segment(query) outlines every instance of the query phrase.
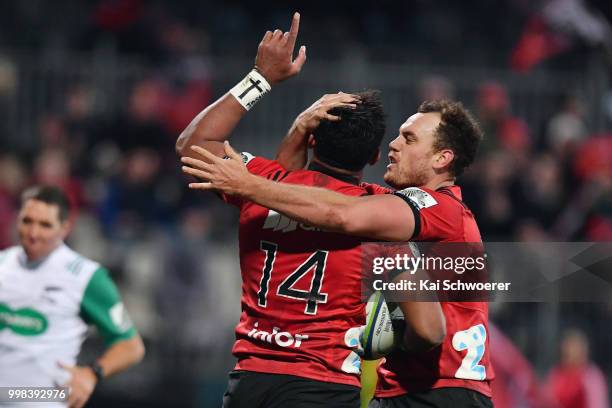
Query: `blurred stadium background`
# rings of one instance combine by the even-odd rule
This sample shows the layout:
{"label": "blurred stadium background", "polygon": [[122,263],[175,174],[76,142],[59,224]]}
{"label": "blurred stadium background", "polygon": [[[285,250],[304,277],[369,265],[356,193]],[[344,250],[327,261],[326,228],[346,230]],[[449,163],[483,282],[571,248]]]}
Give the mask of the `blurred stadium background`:
{"label": "blurred stadium background", "polygon": [[[257,45],[266,29],[286,28],[293,10],[301,11],[302,21],[298,44],[307,44],[309,58],[301,75],[278,86],[247,116],[233,137],[234,147],[270,158],[295,116],[324,93],[380,88],[389,117],[386,143],[395,137],[398,127],[423,99],[451,96],[462,100],[476,113],[487,133],[477,164],[461,180],[467,204],[475,211],[485,241],[612,241],[612,28],[612,2],[572,0],[368,1],[289,2],[90,0],[22,0],[0,2],[0,248],[15,242],[14,223],[20,190],[32,183],[53,183],[66,187],[78,209],[76,227],[68,242],[76,249],[106,265],[119,285],[129,310],[148,346],[144,363],[98,388],[90,406],[204,407],[218,406],[232,365],[233,328],[240,312],[240,287],[236,244],[237,213],[209,195],[188,192],[174,153],[175,138],[194,115],[238,81],[252,66]],[[612,302],[604,303],[492,303],[491,319],[525,357],[499,363],[500,407],[537,407],[538,395],[551,388],[548,374],[559,361],[561,340],[568,329],[577,328],[589,340],[591,361],[602,369],[608,382],[612,371]],[[492,345],[494,357],[511,355],[513,347],[499,340]],[[380,182],[384,164],[370,170],[365,179]],[[85,343],[85,359],[102,346],[94,339]]]}

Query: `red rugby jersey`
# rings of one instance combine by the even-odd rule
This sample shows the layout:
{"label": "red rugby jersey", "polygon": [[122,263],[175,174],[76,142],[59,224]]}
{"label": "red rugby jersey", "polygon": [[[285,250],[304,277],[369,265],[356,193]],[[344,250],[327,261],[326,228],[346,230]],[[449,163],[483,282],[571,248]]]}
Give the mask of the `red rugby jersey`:
{"label": "red rugby jersey", "polygon": [[[239,245],[242,280],[242,313],[235,332],[236,336],[233,353],[238,359],[235,369],[267,373],[288,374],[321,381],[359,386],[360,360],[350,347],[358,342],[358,327],[365,324],[365,306],[360,297],[361,260],[360,239],[339,234],[321,231],[251,202],[232,197],[223,198],[240,208]],[[279,182],[322,187],[352,196],[367,195],[365,189],[318,172],[307,170],[287,171],[274,161],[243,154],[249,171]]]}
{"label": "red rugby jersey", "polygon": [[[489,355],[488,302],[441,302],[441,306],[446,319],[447,336],[441,345],[426,353],[411,353],[397,350],[383,359],[378,368],[378,382],[375,397],[392,397],[433,388],[452,387],[459,387],[471,389],[491,397],[490,382],[494,377]],[[393,193],[406,201],[415,218],[415,233],[411,241],[448,242],[481,242],[481,237],[473,214],[461,201],[461,190],[457,185],[434,190],[424,188],[409,188]],[[370,193],[384,193],[384,187],[363,184]]]}

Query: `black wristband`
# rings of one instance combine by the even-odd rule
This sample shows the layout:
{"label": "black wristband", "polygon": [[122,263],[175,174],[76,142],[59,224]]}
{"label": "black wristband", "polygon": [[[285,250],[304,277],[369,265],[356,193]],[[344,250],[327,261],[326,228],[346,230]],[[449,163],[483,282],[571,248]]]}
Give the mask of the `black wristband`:
{"label": "black wristband", "polygon": [[98,384],[102,382],[104,378],[104,374],[103,369],[99,363],[97,362],[93,362],[87,365],[90,367],[94,373],[97,379]]}

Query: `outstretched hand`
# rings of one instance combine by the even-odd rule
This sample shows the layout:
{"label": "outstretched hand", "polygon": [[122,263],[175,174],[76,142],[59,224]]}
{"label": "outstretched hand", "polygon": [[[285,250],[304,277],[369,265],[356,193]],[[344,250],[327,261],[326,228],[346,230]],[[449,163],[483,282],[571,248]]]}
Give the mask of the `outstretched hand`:
{"label": "outstretched hand", "polygon": [[229,144],[226,140],[224,146],[226,157],[221,158],[201,147],[195,145],[190,148],[209,162],[189,157],[182,157],[181,160],[184,165],[181,170],[185,173],[206,181],[190,183],[188,188],[202,190],[212,190],[222,192],[229,195],[245,195],[250,182],[250,178],[254,176],[249,173],[241,155],[236,152]]}
{"label": "outstretched hand", "polygon": [[299,73],[306,60],[306,47],[302,45],[298,51],[298,55],[293,61],[293,54],[299,28],[300,14],[296,12],[293,16],[290,30],[283,33],[279,28],[273,32],[267,31],[259,45],[255,63],[255,67],[271,85],[280,82],[293,76]]}

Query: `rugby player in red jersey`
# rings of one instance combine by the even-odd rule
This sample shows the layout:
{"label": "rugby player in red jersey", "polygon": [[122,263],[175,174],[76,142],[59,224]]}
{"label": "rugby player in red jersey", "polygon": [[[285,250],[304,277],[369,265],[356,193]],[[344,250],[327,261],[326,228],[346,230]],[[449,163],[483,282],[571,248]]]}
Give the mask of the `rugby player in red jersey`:
{"label": "rugby player in red jersey", "polygon": [[[200,183],[191,183],[190,187],[205,190],[215,190],[251,201],[284,214],[292,219],[330,231],[387,241],[482,242],[474,215],[461,200],[461,191],[454,181],[474,159],[482,134],[477,124],[460,103],[448,101],[424,102],[399,128],[399,134],[389,145],[389,164],[383,180],[398,191],[362,197],[349,197],[324,189],[273,182],[249,173],[228,143],[225,147],[229,160],[219,160],[204,150],[195,147],[210,163],[195,162],[186,158],[184,162],[190,166],[185,172],[209,181]],[[395,350],[379,368],[379,381],[372,407],[492,407],[490,385],[493,375],[489,357],[488,320],[488,304],[484,302],[441,302],[446,322],[446,333],[442,344],[426,352]],[[381,192],[380,187],[374,187],[375,192]]]}
{"label": "rugby player in red jersey", "polygon": [[[359,340],[359,329],[365,322],[365,306],[361,301],[361,255],[359,238],[322,231],[238,197],[221,196],[226,201],[240,208],[239,243],[242,280],[242,311],[233,351],[238,360],[235,370],[231,373],[223,407],[359,407],[360,357],[355,353]],[[360,185],[362,169],[377,160],[384,129],[384,116],[378,93],[369,91],[355,95],[345,94],[326,95],[298,117],[281,146],[277,160],[273,161],[243,153],[241,159],[250,172],[282,183],[318,186],[349,196],[367,195],[368,190]],[[177,140],[177,152],[183,156],[192,154],[191,144],[204,146],[221,157],[225,154],[222,143],[251,106],[261,98],[273,85],[298,73],[305,59],[305,49],[301,48],[295,62],[292,57],[299,21],[296,13],[289,33],[267,32],[259,46],[255,70],[228,93],[197,115]],[[429,306],[422,314],[421,322],[429,326],[436,320],[442,328],[442,311]],[[314,145],[313,161],[307,169],[288,170],[304,166],[305,145]],[[422,332],[417,322],[415,331]]]}

